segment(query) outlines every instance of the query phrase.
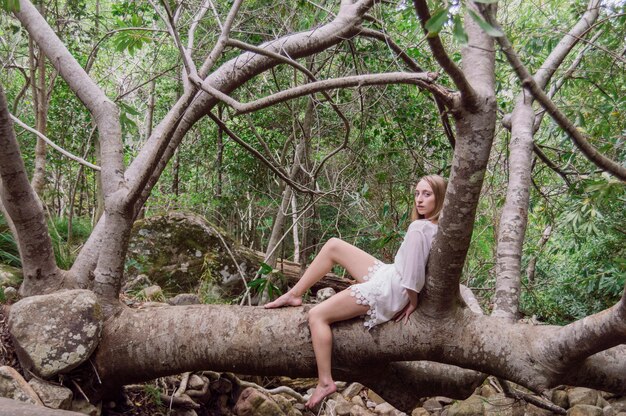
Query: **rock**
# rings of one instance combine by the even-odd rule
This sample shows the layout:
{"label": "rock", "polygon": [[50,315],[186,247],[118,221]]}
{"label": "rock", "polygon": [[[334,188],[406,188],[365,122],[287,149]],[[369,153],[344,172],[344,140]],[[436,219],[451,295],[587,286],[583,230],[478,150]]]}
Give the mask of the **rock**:
{"label": "rock", "polygon": [[406,416],[406,414],[398,410],[390,404],[386,402],[377,405],[374,410],[375,413],[379,415],[386,416],[399,416],[403,415]]}
{"label": "rock", "polygon": [[[259,256],[253,251],[239,245],[224,232],[198,215],[190,213],[173,212],[165,215],[146,218],[135,222],[130,237],[127,259],[127,276],[129,280],[141,273],[148,275],[150,280],[169,293],[186,293],[193,292],[203,280],[219,288],[220,294],[229,295],[238,294],[245,288],[238,270],[240,269],[247,275],[254,274],[260,265]],[[233,252],[239,264],[235,264],[225,245]]]}
{"label": "rock", "polygon": [[4,295],[4,299],[8,302],[12,302],[18,299],[19,297],[18,291],[16,288],[9,286],[10,287],[5,287],[3,290]]}
{"label": "rock", "polygon": [[591,389],[580,387],[575,387],[568,390],[567,392],[570,408],[580,404],[590,405],[595,406],[598,400],[599,395],[597,391]]}
{"label": "rock", "polygon": [[422,407],[417,407],[419,408],[416,408],[412,411],[411,416],[430,416],[431,413],[429,411]]}
{"label": "rock", "polygon": [[70,410],[90,416],[101,416],[102,413],[101,408],[101,402],[97,407],[85,400],[73,400]]}
{"label": "rock", "polygon": [[285,397],[279,394],[275,394],[270,396],[278,405],[283,412],[288,416],[302,416],[302,414],[299,410],[294,408],[292,402]]}
{"label": "rock", "polygon": [[187,293],[182,293],[184,294],[179,294],[172,298],[166,301],[168,304],[176,306],[185,305],[189,305],[200,304],[202,303],[199,297],[195,294]]}
{"label": "rock", "polygon": [[221,394],[227,394],[231,392],[232,390],[232,385],[231,381],[223,377],[222,377],[217,380],[211,382],[210,385],[210,389],[215,392]]}
{"label": "rock", "polygon": [[9,327],[20,362],[23,368],[31,371],[41,378],[49,378],[57,374],[70,371],[85,361],[97,347],[103,324],[103,315],[95,295],[89,290],[72,290],[47,295],[33,296],[20,300],[11,307],[9,318]]}
{"label": "rock", "polygon": [[566,391],[559,389],[552,391],[552,399],[551,399],[554,404],[564,409],[568,409],[570,406],[569,401],[568,394]]}
{"label": "rock", "polygon": [[603,410],[597,406],[582,404],[578,404],[571,407],[567,412],[567,416],[603,416]]}
{"label": "rock", "polygon": [[346,416],[350,415],[350,410],[354,403],[345,399],[344,396],[340,395],[336,398],[335,413],[338,416]]}
{"label": "rock", "polygon": [[489,384],[486,384],[480,388],[480,395],[487,398],[497,395],[499,392],[493,386]]}
{"label": "rock", "polygon": [[383,399],[376,393],[372,390],[370,389],[368,389],[367,394],[368,399],[372,401],[377,405],[385,402],[385,400]]}
{"label": "rock", "polygon": [[363,385],[357,382],[354,382],[347,386],[346,389],[341,392],[344,397],[349,400],[350,400],[355,396],[359,394],[359,393],[364,387]]}
{"label": "rock", "polygon": [[615,410],[611,405],[607,405],[602,408],[603,410],[603,416],[615,416],[618,414]]}
{"label": "rock", "polygon": [[439,411],[439,412],[443,410],[443,406],[439,401],[434,398],[429,398],[423,403],[422,407],[429,412],[433,413]]}
{"label": "rock", "polygon": [[353,404],[363,407],[365,407],[365,403],[362,397],[357,395],[358,396],[351,397],[353,398],[349,401]]}
{"label": "rock", "polygon": [[196,411],[192,409],[185,409],[173,408],[168,414],[171,416],[198,416]]}
{"label": "rock", "polygon": [[527,416],[550,416],[554,415],[554,413],[546,409],[541,408],[536,406],[532,404],[528,404],[525,411],[524,415]]}
{"label": "rock", "polygon": [[207,379],[205,383],[205,380],[203,378],[195,374],[192,374],[189,378],[188,384],[188,388],[190,389],[197,390],[201,390],[208,381]]}
{"label": "rock", "polygon": [[22,275],[22,271],[18,268],[2,264],[0,264],[0,288],[12,287],[18,289],[23,279]]}
{"label": "rock", "polygon": [[524,407],[521,402],[517,401],[513,398],[507,397],[502,393],[497,393],[497,394],[486,399],[484,406],[484,416],[524,416]]}
{"label": "rock", "polygon": [[598,394],[598,398],[596,404],[594,404],[598,407],[603,408],[611,404],[600,394]]}
{"label": "rock", "polygon": [[148,300],[158,300],[163,299],[163,292],[160,286],[156,285],[152,285],[143,289],[139,292],[139,296],[144,298]]}
{"label": "rock", "polygon": [[336,292],[333,288],[329,287],[318,290],[316,297],[317,302],[322,302],[336,294]]}
{"label": "rock", "polygon": [[350,415],[353,416],[376,416],[376,414],[364,408],[354,404],[350,410]]}
{"label": "rock", "polygon": [[619,413],[622,412],[626,412],[626,396],[625,396],[618,399],[613,399],[609,401],[611,405],[615,410],[615,411]]}
{"label": "rock", "polygon": [[45,406],[54,409],[61,409],[70,410],[73,394],[71,390],[65,387],[54,384],[33,377],[28,383],[37,394]]}
{"label": "rock", "polygon": [[440,403],[443,405],[448,405],[454,403],[454,399],[442,396],[436,396],[435,399]]}
{"label": "rock", "polygon": [[276,402],[268,396],[253,388],[249,387],[242,391],[234,408],[234,413],[240,416],[284,416],[285,414]]}
{"label": "rock", "polygon": [[448,416],[471,416],[482,415],[483,411],[485,398],[481,396],[477,395],[472,395],[466,400],[457,402],[452,405],[448,408]]}
{"label": "rock", "polygon": [[26,403],[41,405],[43,405],[37,394],[33,389],[16,370],[11,367],[3,366],[0,369],[0,397],[3,397]]}

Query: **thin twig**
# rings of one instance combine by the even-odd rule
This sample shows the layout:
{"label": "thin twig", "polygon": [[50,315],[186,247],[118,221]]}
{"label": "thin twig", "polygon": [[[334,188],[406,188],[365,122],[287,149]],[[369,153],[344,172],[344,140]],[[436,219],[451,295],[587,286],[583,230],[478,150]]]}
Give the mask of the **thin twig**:
{"label": "thin twig", "polygon": [[11,119],[17,124],[26,130],[34,134],[60,153],[72,160],[73,160],[96,171],[101,171],[100,167],[89,162],[65,150],[56,144],[40,132],[32,128],[24,123],[16,117],[14,115],[10,114]]}

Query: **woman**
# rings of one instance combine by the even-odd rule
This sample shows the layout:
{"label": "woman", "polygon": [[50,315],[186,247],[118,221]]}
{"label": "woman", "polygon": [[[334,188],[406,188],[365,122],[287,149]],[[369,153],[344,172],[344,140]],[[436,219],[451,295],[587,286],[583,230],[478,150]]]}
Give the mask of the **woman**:
{"label": "woman", "polygon": [[415,187],[415,204],[412,214],[412,220],[404,240],[395,257],[393,264],[384,264],[369,254],[348,243],[332,237],[322,248],[302,277],[294,287],[274,301],[265,305],[266,309],[287,306],[301,306],[302,296],[311,286],[322,278],[337,264],[345,268],[351,276],[355,277],[358,283],[330,298],[311,309],[309,313],[309,324],[319,377],[318,385],[306,404],[308,408],[313,408],[336,389],[331,373],[332,334],[330,324],[360,316],[365,316],[365,325],[368,329],[392,319],[407,321],[409,316],[417,307],[418,295],[425,282],[425,268],[432,241],[437,231],[437,223],[442,208],[447,182],[439,175],[430,175],[422,178]]}

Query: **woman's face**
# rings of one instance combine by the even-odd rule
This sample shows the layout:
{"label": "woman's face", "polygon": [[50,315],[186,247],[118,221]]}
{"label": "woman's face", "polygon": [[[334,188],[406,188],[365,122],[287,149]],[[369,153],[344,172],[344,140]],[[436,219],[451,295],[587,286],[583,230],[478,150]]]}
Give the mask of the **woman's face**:
{"label": "woman's face", "polygon": [[417,211],[419,215],[425,218],[430,218],[434,214],[436,203],[435,196],[433,191],[430,185],[425,180],[421,180],[416,186],[415,193],[415,202]]}

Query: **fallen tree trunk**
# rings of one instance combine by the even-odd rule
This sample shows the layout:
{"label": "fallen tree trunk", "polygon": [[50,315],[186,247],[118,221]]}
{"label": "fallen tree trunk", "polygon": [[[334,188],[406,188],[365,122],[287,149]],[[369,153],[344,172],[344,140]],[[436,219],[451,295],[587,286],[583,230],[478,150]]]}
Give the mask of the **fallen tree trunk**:
{"label": "fallen tree trunk", "polygon": [[[435,390],[431,384],[439,377],[421,368],[403,364],[385,365],[390,362],[428,360],[492,374],[515,382],[539,393],[562,383],[591,387],[622,394],[626,393],[626,353],[612,348],[584,360],[575,368],[559,368],[559,355],[546,347],[555,342],[563,328],[551,326],[511,325],[497,318],[477,315],[466,308],[460,308],[452,315],[431,318],[417,311],[407,325],[392,322],[366,332],[360,319],[338,323],[334,327],[333,367],[337,375],[346,381],[360,381],[375,388],[378,393],[396,407],[407,409],[423,394],[437,394],[458,397],[458,391],[464,391],[482,376],[476,374],[441,383]],[[292,377],[310,377],[315,375],[315,362],[307,322],[307,312],[310,306],[269,311],[259,307],[197,305],[156,308],[149,310],[124,310],[107,324],[99,347],[94,357],[95,367],[105,386],[117,386],[201,368],[255,375],[286,375]],[[614,346],[626,340],[626,332],[613,339]],[[592,373],[603,374],[603,378],[591,377]],[[449,370],[451,375],[459,370]]]}

